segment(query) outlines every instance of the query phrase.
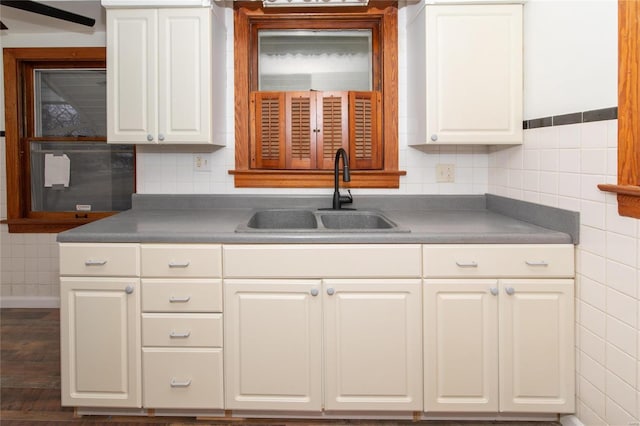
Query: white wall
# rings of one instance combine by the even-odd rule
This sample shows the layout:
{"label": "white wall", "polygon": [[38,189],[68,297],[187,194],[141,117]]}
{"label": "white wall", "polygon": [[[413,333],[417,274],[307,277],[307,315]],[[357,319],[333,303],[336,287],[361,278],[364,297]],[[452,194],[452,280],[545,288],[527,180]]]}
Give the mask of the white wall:
{"label": "white wall", "polygon": [[617,26],[617,0],[527,0],[524,11],[524,118],[529,119],[617,106],[617,64]]}
{"label": "white wall", "polygon": [[[330,196],[332,189],[264,189],[254,188],[244,189],[234,188],[233,178],[227,171],[235,168],[234,139],[233,56],[233,11],[227,7],[225,19],[227,30],[227,92],[226,96],[227,118],[227,147],[213,151],[201,148],[196,150],[205,153],[213,167],[210,172],[194,172],[193,167],[193,152],[186,152],[184,148],[162,147],[142,147],[138,149],[137,189],[138,193],[193,193],[300,194],[326,194]],[[399,168],[407,171],[407,176],[401,177],[399,189],[387,190],[358,189],[352,190],[355,197],[359,194],[390,193],[443,194],[466,193],[480,194],[487,192],[487,182],[488,152],[486,147],[427,147],[422,150],[407,146],[406,79],[406,36],[405,32],[407,9],[404,5],[405,1],[400,1],[401,7],[398,14],[399,42]],[[456,183],[436,183],[435,165],[439,163],[456,164]]]}

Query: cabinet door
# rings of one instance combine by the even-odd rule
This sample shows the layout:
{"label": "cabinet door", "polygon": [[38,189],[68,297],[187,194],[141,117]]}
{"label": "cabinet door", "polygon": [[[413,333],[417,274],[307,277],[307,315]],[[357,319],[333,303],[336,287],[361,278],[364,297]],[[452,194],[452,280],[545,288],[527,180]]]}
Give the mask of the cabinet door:
{"label": "cabinet door", "polygon": [[156,142],[157,124],[157,9],[108,9],[107,14],[107,138],[109,143],[152,143]]}
{"label": "cabinet door", "polygon": [[321,357],[322,346],[320,280],[225,280],[224,285],[224,300],[225,396],[227,409],[256,409],[302,411],[321,411],[321,376],[322,372]]}
{"label": "cabinet door", "polygon": [[422,410],[422,372],[421,281],[417,279],[393,280],[372,279],[368,280],[336,280],[323,281],[325,350],[325,410],[405,411]]}
{"label": "cabinet door", "polygon": [[139,279],[129,278],[80,278],[61,277],[61,370],[62,406],[119,407],[137,407],[141,406],[140,304]]}
{"label": "cabinet door", "polygon": [[427,142],[479,144],[522,143],[522,5],[442,5],[426,7],[426,62]]}
{"label": "cabinet door", "polygon": [[159,10],[158,33],[159,71],[158,100],[159,104],[158,137],[159,143],[211,143],[211,104],[212,100],[211,87],[211,11],[207,8],[196,8],[182,9],[167,8]]}
{"label": "cabinet door", "polygon": [[424,281],[424,357],[425,411],[448,412],[498,412],[498,280],[458,279],[441,279]]}
{"label": "cabinet door", "polygon": [[501,395],[500,410],[510,412],[544,412],[567,413],[574,412],[574,387],[574,281],[569,279],[561,280],[502,280],[500,286],[500,391]]}

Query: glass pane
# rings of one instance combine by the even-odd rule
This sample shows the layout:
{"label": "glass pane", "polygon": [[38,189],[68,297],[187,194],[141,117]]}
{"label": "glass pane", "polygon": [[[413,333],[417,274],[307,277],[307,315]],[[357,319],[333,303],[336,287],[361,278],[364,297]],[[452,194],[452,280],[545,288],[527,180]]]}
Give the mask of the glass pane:
{"label": "glass pane", "polygon": [[93,137],[106,137],[106,70],[50,69],[35,70],[34,82],[35,86],[35,136],[51,136],[74,137],[84,136]]}
{"label": "glass pane", "polygon": [[31,162],[31,211],[67,212],[72,211],[121,211],[131,208],[131,195],[134,190],[134,150],[132,145],[109,145],[104,142],[65,143],[61,142],[30,142]]}
{"label": "glass pane", "polygon": [[367,91],[372,90],[372,39],[370,30],[260,30],[258,36],[259,40],[259,91],[291,91],[295,90],[344,91],[350,90]]}

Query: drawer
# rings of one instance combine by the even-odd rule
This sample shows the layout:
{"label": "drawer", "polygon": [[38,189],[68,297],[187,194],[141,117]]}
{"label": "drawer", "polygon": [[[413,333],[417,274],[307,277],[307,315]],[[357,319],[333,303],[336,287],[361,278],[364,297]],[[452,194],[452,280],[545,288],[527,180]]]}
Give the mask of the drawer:
{"label": "drawer", "polygon": [[138,244],[124,244],[106,243],[102,244],[86,243],[60,243],[60,274],[65,275],[88,276],[139,276],[140,272],[140,253]]}
{"label": "drawer", "polygon": [[223,327],[221,314],[188,314],[172,313],[160,314],[151,313],[142,315],[142,346],[171,347],[221,347],[223,343]]}
{"label": "drawer", "polygon": [[222,284],[220,279],[142,279],[142,312],[222,312]]}
{"label": "drawer", "polygon": [[573,277],[575,268],[574,255],[574,245],[468,245],[425,245],[423,249],[424,277],[524,277]]}
{"label": "drawer", "polygon": [[160,349],[152,348],[143,348],[142,360],[143,364],[143,407],[148,408],[186,408],[223,409],[223,356],[222,349],[197,348],[189,349],[167,348]]}
{"label": "drawer", "polygon": [[179,277],[221,277],[221,245],[176,244],[174,245],[141,245],[142,277],[158,277],[162,278]]}
{"label": "drawer", "polygon": [[338,244],[316,245],[303,244],[271,245],[224,245],[224,265],[225,277],[242,278],[363,278],[388,277],[405,278],[421,276],[421,246],[414,244],[382,244],[378,245],[352,244]]}

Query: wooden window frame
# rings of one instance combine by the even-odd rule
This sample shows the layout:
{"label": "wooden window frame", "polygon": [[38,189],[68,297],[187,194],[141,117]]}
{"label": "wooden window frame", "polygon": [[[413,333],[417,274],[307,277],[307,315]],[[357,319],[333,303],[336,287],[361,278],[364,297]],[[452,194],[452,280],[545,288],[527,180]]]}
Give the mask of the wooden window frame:
{"label": "wooden window frame", "polygon": [[640,59],[640,1],[618,0],[618,61],[619,65],[618,74],[618,178],[617,185],[609,184],[598,185],[600,190],[617,193],[618,211],[621,216],[626,216],[640,219],[640,75],[638,70]]}
{"label": "wooden window frame", "polygon": [[334,8],[313,8],[295,9],[291,8],[263,9],[261,2],[234,2],[234,68],[235,120],[235,169],[228,172],[233,175],[236,187],[259,187],[316,188],[333,186],[333,170],[260,170],[251,168],[250,119],[250,94],[258,78],[253,78],[257,69],[257,57],[252,58],[251,35],[258,23],[263,26],[268,24],[283,28],[281,24],[285,22],[288,28],[297,28],[296,22],[314,20],[329,20],[333,22],[360,21],[364,22],[378,20],[380,31],[380,59],[381,75],[373,75],[373,89],[382,91],[383,104],[381,113],[383,146],[381,170],[354,170],[351,175],[351,182],[347,186],[354,188],[398,188],[400,176],[406,175],[406,171],[399,171],[398,164],[398,49],[397,1],[376,1],[365,7],[341,7],[339,11]]}
{"label": "wooden window frame", "polygon": [[[32,118],[23,119],[34,115],[26,98],[33,91],[30,86],[23,90],[22,76],[33,69],[35,63],[55,63],[57,68],[80,68],[84,66],[95,67],[106,67],[106,49],[102,47],[80,47],[78,48],[3,48],[4,73],[6,170],[7,202],[7,219],[1,222],[8,224],[9,233],[58,233],[114,214],[117,212],[83,212],[79,214],[74,212],[30,212],[30,191],[29,154],[24,147],[26,143],[48,138],[26,138],[28,126],[32,124]],[[68,138],[75,140],[91,141],[100,140],[106,141],[106,138]]]}

